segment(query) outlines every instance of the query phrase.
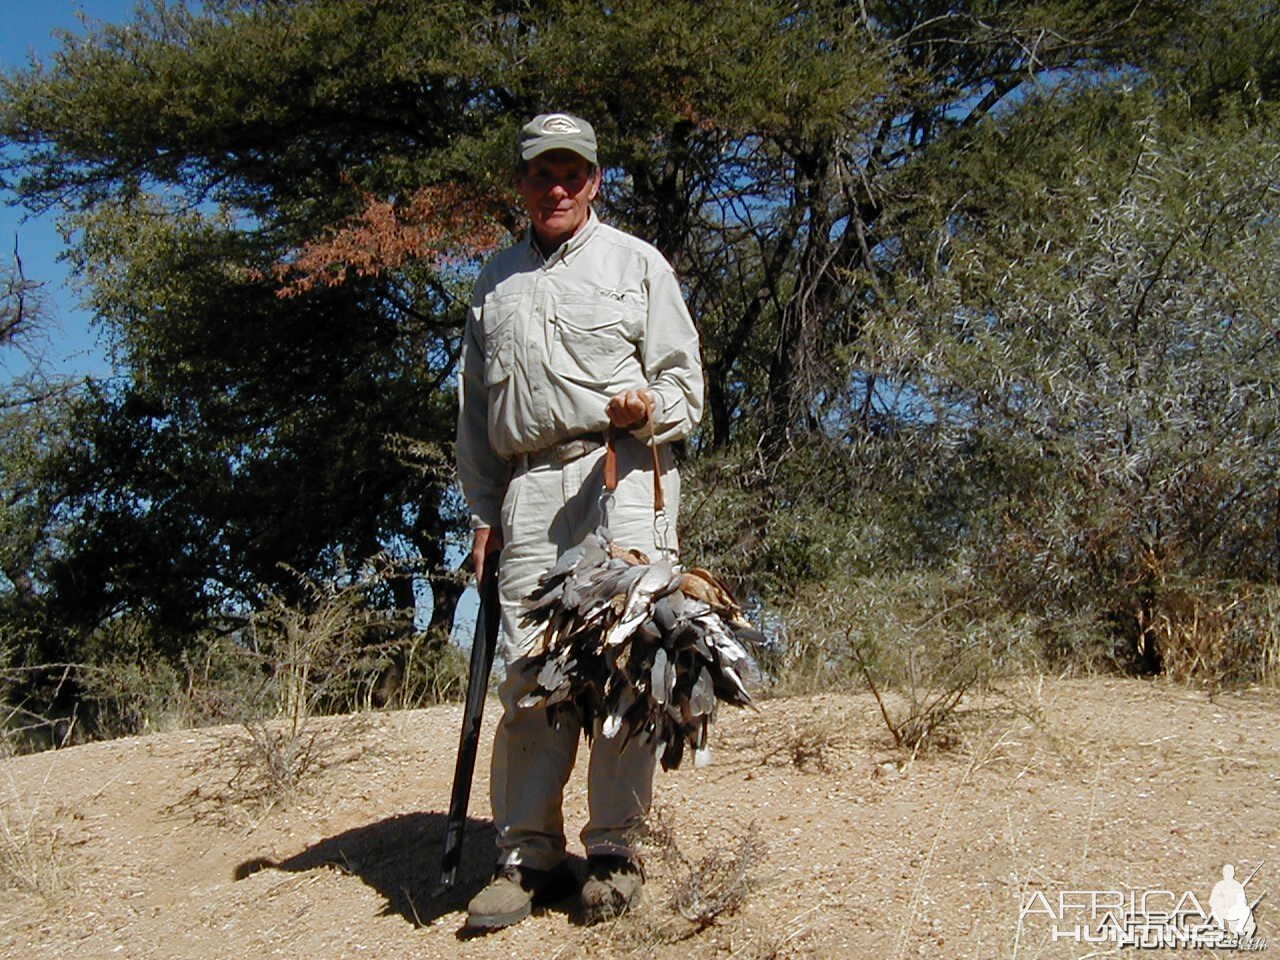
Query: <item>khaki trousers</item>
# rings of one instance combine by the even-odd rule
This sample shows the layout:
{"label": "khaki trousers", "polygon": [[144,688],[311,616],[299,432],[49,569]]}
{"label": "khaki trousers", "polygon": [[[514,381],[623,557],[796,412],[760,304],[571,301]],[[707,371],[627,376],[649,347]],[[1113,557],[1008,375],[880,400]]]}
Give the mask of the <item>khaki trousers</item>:
{"label": "khaki trousers", "polygon": [[[522,864],[535,869],[551,869],[564,859],[566,846],[562,809],[563,791],[574,765],[581,731],[577,721],[559,712],[553,726],[546,710],[517,707],[518,700],[535,686],[527,658],[535,639],[530,630],[519,626],[523,600],[560,555],[598,526],[605,449],[601,448],[568,463],[540,463],[515,471],[502,506],[503,545],[499,576],[503,628],[500,646],[506,665],[506,677],[498,690],[504,713],[496,730],[491,769],[491,799],[500,863]],[[605,739],[597,730],[591,746],[588,771],[588,821],[580,836],[588,855],[633,853],[634,834],[649,811],[656,758],[651,745],[634,738],[623,748],[621,738]],[[619,480],[607,522],[617,544],[637,548],[656,558],[652,456],[649,449],[626,433],[617,438]],[[661,450],[664,495],[670,527],[668,546],[674,549],[680,483],[667,447]]]}

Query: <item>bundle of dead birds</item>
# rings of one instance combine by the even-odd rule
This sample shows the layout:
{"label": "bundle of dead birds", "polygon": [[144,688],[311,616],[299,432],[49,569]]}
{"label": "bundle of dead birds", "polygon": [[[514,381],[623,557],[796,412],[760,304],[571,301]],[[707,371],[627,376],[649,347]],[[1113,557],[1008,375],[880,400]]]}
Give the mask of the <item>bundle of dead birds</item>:
{"label": "bundle of dead birds", "polygon": [[668,559],[651,560],[639,551],[623,549],[612,543],[607,530],[601,528],[561,556],[526,599],[522,624],[541,628],[530,668],[537,671],[537,688],[520,700],[520,707],[575,710],[589,738],[599,718],[603,737],[641,737],[653,747],[665,770],[680,766],[687,745],[695,750],[698,763],[707,757],[707,733],[720,701],[743,707],[752,702],[745,683],[757,670],[748,648],[764,638],[748,622],[724,583],[711,572],[697,567],[686,569]]}

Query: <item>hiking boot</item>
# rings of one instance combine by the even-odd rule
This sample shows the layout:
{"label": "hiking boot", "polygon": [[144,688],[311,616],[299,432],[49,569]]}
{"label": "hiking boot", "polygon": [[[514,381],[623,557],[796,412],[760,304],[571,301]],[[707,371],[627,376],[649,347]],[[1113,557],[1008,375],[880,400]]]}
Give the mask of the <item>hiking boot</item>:
{"label": "hiking boot", "polygon": [[508,864],[500,866],[491,882],[471,899],[468,905],[467,927],[471,929],[497,929],[512,925],[529,916],[535,903],[549,903],[567,896],[573,889],[574,879],[567,866],[563,864],[551,870],[541,870]]}
{"label": "hiking boot", "polygon": [[597,855],[588,857],[587,868],[587,878],[582,887],[581,896],[584,924],[592,924],[618,916],[637,905],[640,899],[644,880],[643,870],[639,862],[632,858],[616,855]]}

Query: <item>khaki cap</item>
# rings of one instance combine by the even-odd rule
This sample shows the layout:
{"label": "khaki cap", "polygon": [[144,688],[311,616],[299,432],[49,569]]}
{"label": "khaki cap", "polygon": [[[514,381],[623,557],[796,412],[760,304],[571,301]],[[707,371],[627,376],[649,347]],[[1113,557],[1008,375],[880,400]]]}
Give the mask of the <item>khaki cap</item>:
{"label": "khaki cap", "polygon": [[521,129],[518,140],[520,160],[527,161],[545,152],[556,149],[567,149],[583,157],[593,164],[597,164],[597,143],[595,133],[590,123],[578,117],[565,113],[549,113],[536,116]]}

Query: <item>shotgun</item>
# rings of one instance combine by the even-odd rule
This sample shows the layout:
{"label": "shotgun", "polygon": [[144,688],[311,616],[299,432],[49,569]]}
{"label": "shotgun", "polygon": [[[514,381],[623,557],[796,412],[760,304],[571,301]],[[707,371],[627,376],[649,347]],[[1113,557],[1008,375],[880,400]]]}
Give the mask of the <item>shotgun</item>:
{"label": "shotgun", "polygon": [[463,837],[490,671],[492,667],[499,624],[501,618],[498,593],[498,552],[492,552],[486,559],[483,578],[479,586],[480,599],[471,653],[463,719],[453,781],[451,800],[444,833],[440,878],[435,893],[439,895],[454,884],[461,858]]}

